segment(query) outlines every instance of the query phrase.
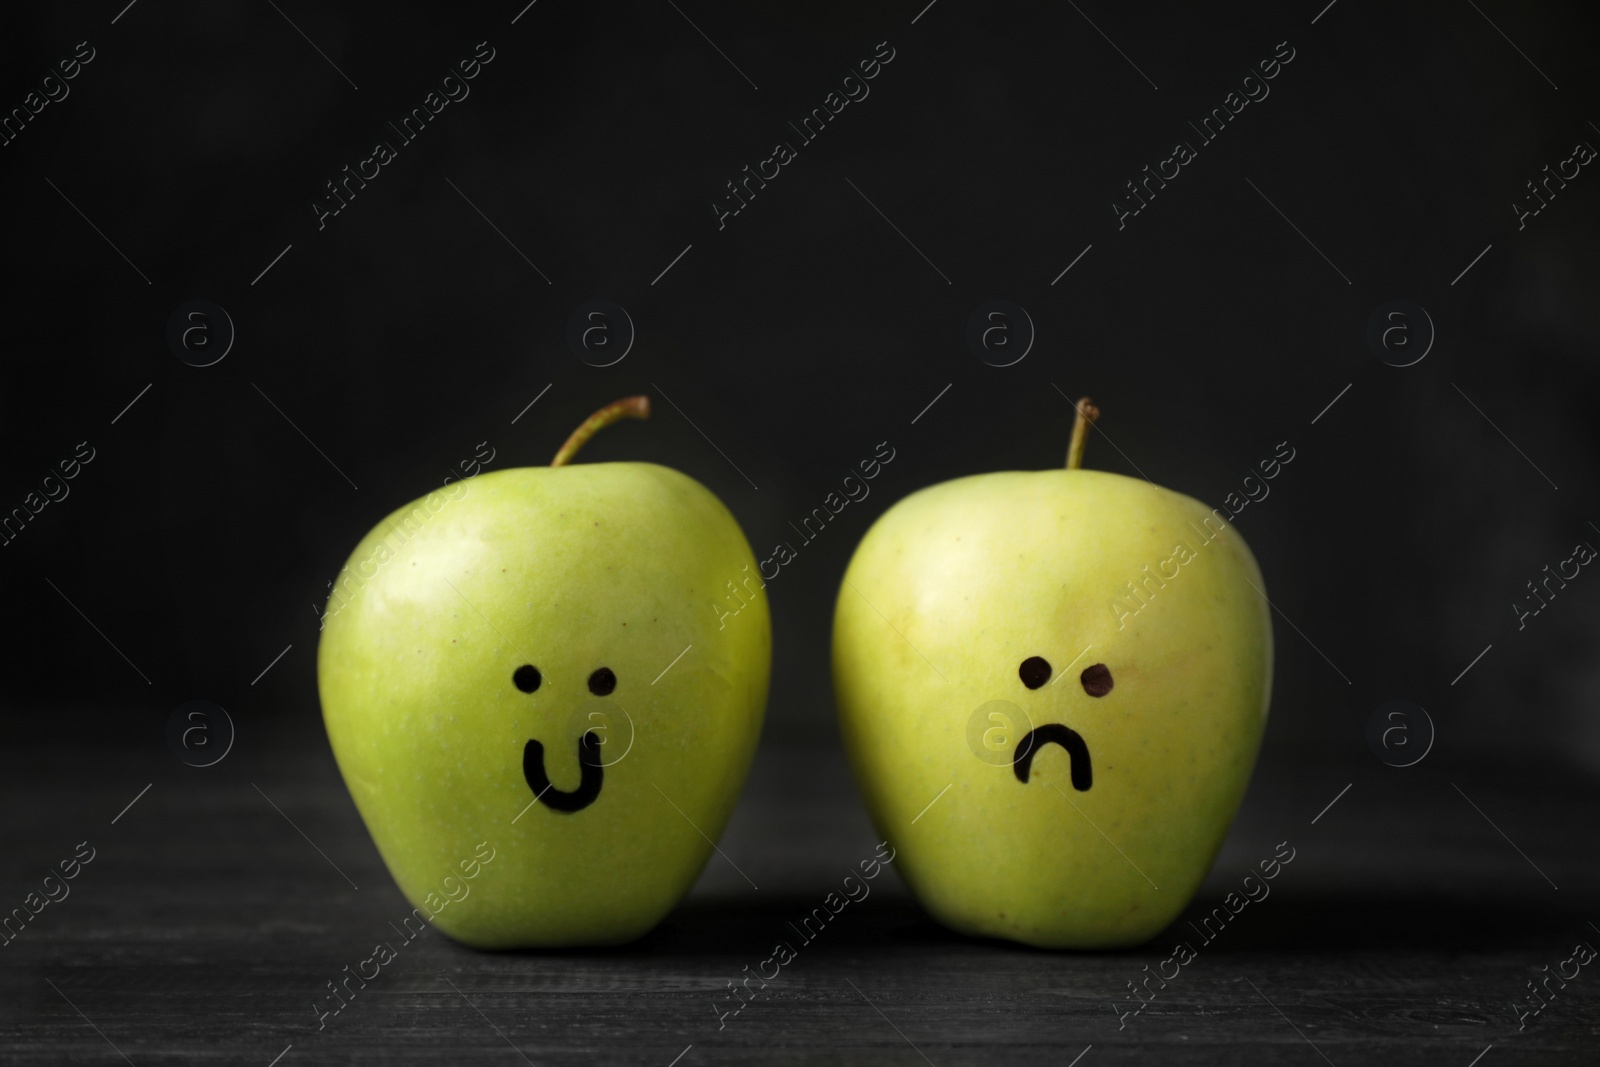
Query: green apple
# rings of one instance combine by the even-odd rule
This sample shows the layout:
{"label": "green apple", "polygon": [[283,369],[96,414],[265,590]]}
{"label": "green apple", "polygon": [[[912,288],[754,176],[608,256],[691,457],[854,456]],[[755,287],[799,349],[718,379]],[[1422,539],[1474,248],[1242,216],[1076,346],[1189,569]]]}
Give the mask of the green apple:
{"label": "green apple", "polygon": [[847,755],[879,831],[897,850],[896,868],[932,916],[957,931],[1055,948],[1100,948],[1141,944],[1173,922],[1198,889],[1227,832],[1249,780],[1265,725],[1271,686],[1272,637],[1264,584],[1251,552],[1220,511],[1143,480],[1077,468],[1096,408],[1081,400],[1067,469],[982,474],[931,486],[896,503],[868,531],[849,564],[836,607],[832,670]]}
{"label": "green apple", "polygon": [[638,396],[601,410],[574,433],[550,467],[488,472],[394,512],[356,546],[325,619],[318,655],[318,678],[326,729],[342,775],[387,867],[404,894],[450,936],[481,949],[625,943],[652,929],[692,886],[730,816],[757,744],[768,685],[772,640],[765,596],[747,583],[748,608],[722,623],[709,601],[756,559],[735,520],[710,490],[676,470],[638,462],[565,465],[591,433],[620,417],[648,415],[648,399]]}

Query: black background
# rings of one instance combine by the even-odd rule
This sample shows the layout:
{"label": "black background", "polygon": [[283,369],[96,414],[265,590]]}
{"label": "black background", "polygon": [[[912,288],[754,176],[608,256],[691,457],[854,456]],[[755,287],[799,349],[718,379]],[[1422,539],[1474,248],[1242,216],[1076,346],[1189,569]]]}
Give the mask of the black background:
{"label": "black background", "polygon": [[[1193,5],[861,4],[572,3],[310,5],[114,2],[9,8],[0,19],[0,107],[11,109],[84,39],[97,55],[0,155],[7,352],[0,391],[0,508],[10,510],[85,439],[97,458],[0,553],[8,746],[15,761],[31,750],[113,748],[129,767],[174,765],[163,731],[170,711],[191,698],[221,703],[237,723],[236,768],[270,759],[330,767],[315,691],[316,612],[346,555],[381,515],[430,489],[486,440],[499,468],[544,463],[583,416],[621,395],[650,393],[655,416],[605,431],[583,460],[654,460],[695,476],[727,503],[761,557],[883,441],[897,452],[884,474],[769,586],[775,642],[767,747],[834,745],[827,652],[834,594],[851,550],[876,516],[907,492],[964,474],[1060,465],[1076,396],[1091,394],[1105,410],[1087,465],[1138,475],[1216,505],[1285,440],[1297,458],[1239,518],[1276,604],[1277,676],[1262,765],[1311,764],[1333,781],[1379,766],[1365,739],[1369,715],[1387,699],[1415,700],[1438,727],[1433,763],[1600,770],[1600,580],[1586,571],[1520,631],[1511,603],[1581,540],[1598,545],[1596,392],[1600,278],[1593,245],[1600,196],[1591,165],[1521,230],[1512,205],[1581,141],[1598,146],[1593,13],[1583,4],[1370,3]],[[896,55],[819,138],[720,230],[710,204],[884,40]],[[1294,61],[1124,229],[1110,205],[1282,40]],[[322,230],[312,202],[485,39],[496,58]],[[182,363],[165,340],[170,313],[194,298],[222,305],[238,331],[229,356],[206,369]],[[594,297],[624,305],[638,334],[616,366],[589,367],[566,346],[568,315]],[[966,345],[968,314],[992,298],[1026,307],[1038,337],[1020,364],[990,367]],[[1396,298],[1425,307],[1437,334],[1427,358],[1405,369],[1386,365],[1365,341],[1370,314]],[[53,788],[74,789],[69,759]]]}
{"label": "black background", "polygon": [[[639,390],[656,396],[657,417],[602,434],[585,459],[649,459],[686,470],[723,498],[762,555],[883,440],[897,460],[771,587],[776,646],[770,735],[832,735],[825,645],[839,574],[861,532],[900,495],[959,474],[1058,465],[1077,395],[1094,395],[1107,412],[1088,461],[1219,503],[1283,439],[1298,458],[1240,519],[1282,617],[1270,747],[1357,748],[1363,714],[1391,696],[1415,700],[1449,725],[1440,744],[1511,746],[1600,766],[1600,728],[1594,728],[1596,599],[1579,583],[1519,633],[1510,603],[1539,572],[1594,538],[1596,276],[1588,169],[1520,232],[1511,205],[1529,180],[1589,139],[1592,22],[1579,7],[1518,10],[1507,31],[1561,88],[1553,87],[1468,4],[1386,9],[1347,0],[1318,21],[1277,5],[1177,6],[1100,24],[1161,88],[1154,88],[1072,8],[934,6],[915,26],[893,6],[707,7],[695,21],[761,88],[755,89],[670,6],[543,3],[511,26],[505,12],[369,5],[295,20],[360,88],[356,90],[268,4],[137,4],[113,26],[97,12],[12,11],[3,49],[8,107],[83,39],[97,56],[0,156],[9,204],[3,502],[13,508],[82,439],[98,459],[3,552],[12,700],[73,708],[129,741],[155,738],[168,710],[191,697],[221,702],[252,736],[315,744],[314,609],[361,533],[489,441],[499,467],[545,463],[571,427],[604,402]],[[497,56],[436,121],[321,231],[310,203],[482,39]],[[720,231],[710,203],[884,39],[897,56],[814,143]],[[1110,203],[1284,39],[1297,58],[1122,231]],[[639,339],[619,365],[587,367],[564,344],[568,314],[596,296],[628,308]],[[1404,370],[1383,365],[1364,342],[1368,314],[1392,298],[1426,307],[1438,336],[1426,360]],[[186,366],[166,346],[167,316],[190,298],[222,304],[238,331],[231,354],[209,369]],[[988,367],[964,343],[967,315],[994,297],[1028,308],[1038,341],[1019,365]],[[41,579],[48,576],[150,679],[149,686]],[[936,266],[924,261],[849,184],[854,183]],[[1449,682],[1489,642],[1497,647],[1455,688]],[[289,643],[295,648],[258,686],[248,682]],[[1332,261],[1327,263],[1248,183],[1253,183]],[[109,421],[149,382],[154,386],[114,427]]]}

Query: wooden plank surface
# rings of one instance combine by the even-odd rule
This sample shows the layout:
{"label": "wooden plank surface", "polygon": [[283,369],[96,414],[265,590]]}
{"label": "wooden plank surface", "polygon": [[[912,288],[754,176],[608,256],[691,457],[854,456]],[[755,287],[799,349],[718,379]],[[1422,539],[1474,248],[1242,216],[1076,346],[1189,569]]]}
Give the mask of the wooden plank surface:
{"label": "wooden plank surface", "polygon": [[[414,940],[322,1031],[313,1008],[346,964],[355,966],[409,909],[383,868],[325,751],[246,753],[202,771],[140,753],[33,750],[4,755],[6,838],[0,891],[11,908],[84,839],[97,851],[63,900],[49,905],[0,951],[0,1056],[6,1063],[267,1064],[347,1063],[620,1064],[864,1064],[1413,1064],[1592,1063],[1600,1061],[1600,966],[1585,967],[1520,1031],[1512,1003],[1581,939],[1600,946],[1598,797],[1592,780],[1543,770],[1275,766],[1265,763],[1191,917],[1211,909],[1254,862],[1287,839],[1297,851],[1268,898],[1249,906],[1208,945],[1179,924],[1147,947],[1122,953],[1052,953],[953,935],[928,920],[892,874],[836,919],[739,1014],[727,1016],[727,982],[743,977],[876,841],[837,751],[824,747],[767,745],[722,847],[760,889],[715,856],[690,898],[646,939],[618,950],[476,953],[431,930]],[[1197,956],[1136,1016],[1125,985],[1160,963],[1179,937],[1196,944]]]}

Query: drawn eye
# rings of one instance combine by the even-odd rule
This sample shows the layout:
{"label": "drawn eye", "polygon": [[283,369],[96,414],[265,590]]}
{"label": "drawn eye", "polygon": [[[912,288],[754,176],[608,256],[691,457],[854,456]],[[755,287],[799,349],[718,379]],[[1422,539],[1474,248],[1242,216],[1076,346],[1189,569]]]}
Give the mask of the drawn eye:
{"label": "drawn eye", "polygon": [[589,676],[588,687],[593,695],[604,696],[611,694],[616,686],[616,677],[613,671],[606,667],[600,667]]}
{"label": "drawn eye", "polygon": [[1048,682],[1052,674],[1052,668],[1049,662],[1040,656],[1032,656],[1022,662],[1018,669],[1019,676],[1025,686],[1030,690],[1040,688]]}
{"label": "drawn eye", "polygon": [[1086,693],[1093,697],[1102,697],[1112,691],[1114,683],[1111,673],[1104,663],[1098,663],[1084,669],[1080,677],[1081,683]]}
{"label": "drawn eye", "polygon": [[525,693],[533,693],[539,688],[542,682],[542,676],[539,670],[531,664],[525,664],[516,669],[513,675],[513,682],[518,689]]}

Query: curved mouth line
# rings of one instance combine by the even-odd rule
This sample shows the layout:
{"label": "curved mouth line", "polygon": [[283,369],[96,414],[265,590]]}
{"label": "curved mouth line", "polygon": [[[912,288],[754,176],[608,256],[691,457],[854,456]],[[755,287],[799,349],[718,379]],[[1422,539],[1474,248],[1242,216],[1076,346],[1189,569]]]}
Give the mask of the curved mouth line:
{"label": "curved mouth line", "polygon": [[1014,771],[1019,781],[1026,784],[1029,780],[1032,759],[1043,745],[1053,743],[1061,745],[1070,757],[1071,783],[1076,791],[1088,791],[1092,784],[1092,767],[1088,747],[1078,733],[1062,724],[1052,723],[1035,728],[1023,737],[1017,747],[1013,761]]}
{"label": "curved mouth line", "polygon": [[537,801],[554,811],[565,813],[574,813],[587,807],[597,799],[603,784],[604,770],[600,758],[602,740],[593,730],[585,732],[578,742],[578,760],[581,767],[581,779],[578,788],[569,792],[554,787],[545,770],[543,745],[537,739],[526,742],[523,757],[524,776]]}

